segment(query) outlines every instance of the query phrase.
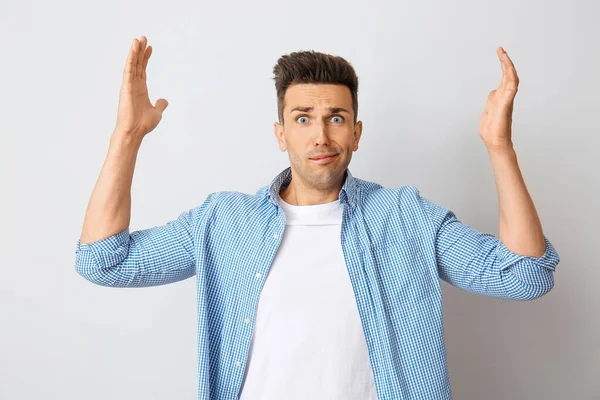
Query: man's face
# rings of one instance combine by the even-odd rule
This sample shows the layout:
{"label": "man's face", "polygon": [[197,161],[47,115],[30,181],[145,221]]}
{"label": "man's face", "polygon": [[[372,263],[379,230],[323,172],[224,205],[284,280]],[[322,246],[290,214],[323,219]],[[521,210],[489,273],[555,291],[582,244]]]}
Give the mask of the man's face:
{"label": "man's face", "polygon": [[[274,124],[275,135],[281,151],[288,151],[291,167],[295,178],[300,178],[304,184],[317,189],[326,190],[339,184],[352,157],[352,152],[357,150],[362,130],[362,121],[354,122],[351,92],[347,86],[328,84],[295,84],[286,90],[282,122]],[[324,156],[332,156],[329,158],[321,158]]]}

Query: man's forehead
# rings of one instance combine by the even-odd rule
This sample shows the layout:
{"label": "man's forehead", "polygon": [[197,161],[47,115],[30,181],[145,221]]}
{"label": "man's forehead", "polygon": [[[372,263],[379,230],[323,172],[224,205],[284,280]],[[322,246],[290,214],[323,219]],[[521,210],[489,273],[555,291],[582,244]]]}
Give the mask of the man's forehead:
{"label": "man's forehead", "polygon": [[296,84],[289,87],[286,93],[284,102],[285,108],[288,112],[295,109],[311,108],[315,109],[320,108],[331,108],[352,109],[352,100],[349,88],[343,85],[325,84]]}

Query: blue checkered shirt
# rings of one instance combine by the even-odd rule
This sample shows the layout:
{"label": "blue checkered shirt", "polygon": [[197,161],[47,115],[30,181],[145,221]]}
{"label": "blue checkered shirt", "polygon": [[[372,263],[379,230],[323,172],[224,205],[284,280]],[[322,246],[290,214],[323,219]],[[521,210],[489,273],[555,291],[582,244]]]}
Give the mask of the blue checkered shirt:
{"label": "blue checkered shirt", "polygon": [[[418,189],[412,186],[387,189],[378,184],[356,178],[348,171],[339,195],[343,210],[340,240],[348,272],[355,296],[368,350],[379,400],[452,399],[443,332],[441,278],[452,285],[477,294],[513,300],[532,300],[547,293],[554,286],[553,273],[560,258],[547,238],[545,253],[540,257],[522,256],[509,251],[497,237],[481,232],[459,221],[453,212],[420,196]],[[236,192],[216,192],[208,195],[203,204],[180,214],[178,218],[161,226],[130,232],[128,228],[110,237],[88,244],[76,243],[76,271],[98,285],[116,287],[141,287],[167,284],[196,276],[198,308],[198,399],[237,399],[244,374],[260,293],[285,231],[286,219],[279,202],[279,191],[291,181],[291,169],[287,168],[253,195]]]}

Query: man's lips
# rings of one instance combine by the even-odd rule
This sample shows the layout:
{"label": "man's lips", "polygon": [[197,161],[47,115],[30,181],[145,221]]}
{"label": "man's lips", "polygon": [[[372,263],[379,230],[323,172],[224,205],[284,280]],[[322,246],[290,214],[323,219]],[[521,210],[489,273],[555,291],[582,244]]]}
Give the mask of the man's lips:
{"label": "man's lips", "polygon": [[317,160],[327,158],[334,157],[332,156],[338,155],[335,153],[331,153],[327,154],[323,154],[310,158],[313,160]]}
{"label": "man's lips", "polygon": [[328,154],[322,154],[309,159],[313,161],[313,162],[321,164],[325,164],[330,162],[337,157],[338,154],[332,153]]}

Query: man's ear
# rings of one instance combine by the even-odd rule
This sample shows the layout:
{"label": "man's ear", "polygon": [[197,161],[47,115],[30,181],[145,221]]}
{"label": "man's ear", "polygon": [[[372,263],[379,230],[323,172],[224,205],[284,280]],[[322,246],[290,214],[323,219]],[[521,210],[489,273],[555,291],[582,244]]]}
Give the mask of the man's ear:
{"label": "man's ear", "polygon": [[283,152],[287,151],[287,146],[285,142],[284,133],[284,129],[282,124],[278,122],[274,122],[274,134],[277,140],[279,148]]}
{"label": "man's ear", "polygon": [[359,143],[362,133],[363,125],[362,121],[357,121],[354,128],[354,130],[353,151],[357,151],[358,149]]}

